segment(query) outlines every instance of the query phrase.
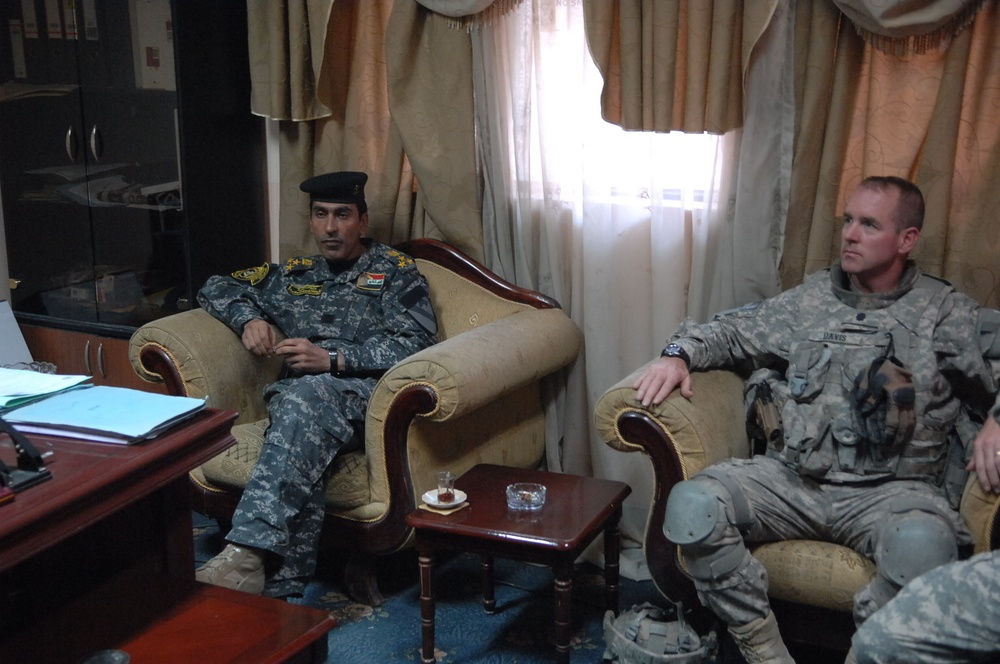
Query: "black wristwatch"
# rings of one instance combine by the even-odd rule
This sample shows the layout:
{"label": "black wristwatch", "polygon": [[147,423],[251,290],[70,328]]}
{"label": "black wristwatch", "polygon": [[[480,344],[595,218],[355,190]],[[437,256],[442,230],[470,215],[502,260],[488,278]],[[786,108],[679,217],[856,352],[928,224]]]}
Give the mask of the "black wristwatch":
{"label": "black wristwatch", "polygon": [[682,347],[675,343],[671,342],[665,347],[661,353],[661,357],[674,357],[682,359],[689,368],[691,364],[690,356]]}
{"label": "black wristwatch", "polygon": [[329,352],[330,364],[330,373],[334,375],[339,374],[338,363],[338,350],[334,350]]}

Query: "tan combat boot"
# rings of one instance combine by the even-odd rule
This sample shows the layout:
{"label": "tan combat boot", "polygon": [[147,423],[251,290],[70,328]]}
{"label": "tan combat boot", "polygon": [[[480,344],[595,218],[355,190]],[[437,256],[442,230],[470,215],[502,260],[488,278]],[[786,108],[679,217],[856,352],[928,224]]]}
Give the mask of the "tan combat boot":
{"label": "tan combat boot", "polygon": [[265,562],[262,554],[249,547],[228,544],[221,553],[210,560],[196,571],[196,581],[257,595],[262,593],[265,583]]}
{"label": "tan combat boot", "polygon": [[728,630],[748,664],[795,664],[782,640],[773,613],[769,613],[766,618],[758,619],[742,626],[729,626]]}

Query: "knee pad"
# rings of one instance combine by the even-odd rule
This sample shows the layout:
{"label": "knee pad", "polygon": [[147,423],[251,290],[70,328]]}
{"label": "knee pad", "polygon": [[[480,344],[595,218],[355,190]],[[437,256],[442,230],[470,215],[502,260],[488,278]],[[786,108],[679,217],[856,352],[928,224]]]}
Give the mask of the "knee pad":
{"label": "knee pad", "polygon": [[674,486],[668,498],[663,530],[668,540],[675,544],[686,545],[701,542],[711,534],[720,518],[725,518],[724,509],[717,494],[713,491],[708,482],[696,480],[685,480]]}
{"label": "knee pad", "polygon": [[663,530],[668,540],[681,547],[686,569],[691,576],[697,579],[718,579],[738,568],[744,561],[747,550],[741,539],[731,544],[723,546],[713,546],[711,540],[713,534],[722,532],[730,523],[723,500],[730,499],[726,488],[717,482],[701,479],[682,481],[674,487],[668,499]]}
{"label": "knee pad", "polygon": [[917,576],[937,566],[956,560],[958,556],[956,535],[950,523],[943,517],[935,512],[922,509],[913,509],[900,513],[894,513],[890,521],[881,530],[875,558],[880,573],[901,587]]}

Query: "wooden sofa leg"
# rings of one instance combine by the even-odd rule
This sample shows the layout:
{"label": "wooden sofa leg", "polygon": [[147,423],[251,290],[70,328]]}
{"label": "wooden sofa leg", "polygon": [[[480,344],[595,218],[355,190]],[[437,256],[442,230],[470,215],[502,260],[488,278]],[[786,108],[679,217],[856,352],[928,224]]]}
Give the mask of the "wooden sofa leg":
{"label": "wooden sofa leg", "polygon": [[369,554],[357,553],[351,553],[346,564],[344,573],[346,589],[350,598],[358,603],[374,607],[378,607],[384,604],[385,600],[378,586],[377,575],[377,558]]}

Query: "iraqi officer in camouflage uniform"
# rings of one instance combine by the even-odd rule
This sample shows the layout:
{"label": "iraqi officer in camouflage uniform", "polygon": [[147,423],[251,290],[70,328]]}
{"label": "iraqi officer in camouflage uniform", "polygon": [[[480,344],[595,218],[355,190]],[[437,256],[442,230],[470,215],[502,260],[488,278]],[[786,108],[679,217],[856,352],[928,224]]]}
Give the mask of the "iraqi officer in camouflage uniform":
{"label": "iraqi officer in camouflage uniform", "polygon": [[[806,278],[803,284],[770,299],[721,315],[705,326],[686,319],[659,358],[646,366],[634,384],[641,404],[659,403],[677,387],[686,398],[692,395],[689,371],[725,367],[752,370],[749,407],[765,416],[758,421],[767,451],[752,458],[726,460],[675,486],[668,499],[664,532],[677,545],[702,602],[724,622],[749,662],[791,662],[769,607],[766,570],[748,551],[746,543],[804,538],[836,542],[875,559],[878,572],[872,582],[855,596],[854,615],[859,624],[917,574],[953,559],[971,542],[971,536],[948,496],[949,454],[957,440],[974,446],[980,477],[991,490],[1000,489],[995,452],[1000,451],[996,376],[979,333],[996,316],[942,281],[923,274],[907,257],[919,238],[924,212],[923,196],[915,185],[899,178],[877,177],[865,179],[847,201],[843,219],[840,262]],[[950,467],[964,474],[964,457]]]}
{"label": "iraqi officer in camouflage uniform", "polygon": [[[313,177],[300,185],[311,197],[310,227],[321,255],[289,259],[283,266],[268,264],[209,279],[197,296],[202,307],[240,335],[246,348],[259,356],[282,355],[286,376],[266,387],[265,394],[270,421],[261,452],[235,513],[226,548],[197,571],[199,581],[275,597],[299,595],[315,569],[318,540],[324,516],[324,476],[337,453],[361,446],[366,408],[379,376],[397,362],[434,343],[437,329],[426,282],[411,258],[363,236],[369,224],[363,189],[368,176],[362,173],[342,172]],[[272,323],[288,337],[277,343]]]}
{"label": "iraqi officer in camouflage uniform", "polygon": [[852,641],[858,664],[959,664],[994,661],[1000,656],[1000,549],[980,554],[970,559],[938,567],[918,577],[906,585],[895,597],[860,626]]}

